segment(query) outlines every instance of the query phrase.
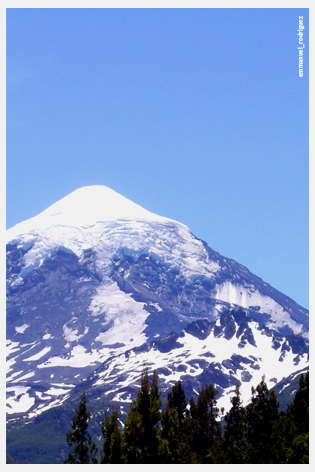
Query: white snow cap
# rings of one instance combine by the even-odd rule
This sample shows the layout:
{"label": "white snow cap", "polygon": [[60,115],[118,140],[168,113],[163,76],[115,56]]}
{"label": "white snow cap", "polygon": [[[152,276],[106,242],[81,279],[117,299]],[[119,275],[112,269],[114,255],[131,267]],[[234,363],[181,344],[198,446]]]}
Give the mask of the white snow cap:
{"label": "white snow cap", "polygon": [[19,235],[33,230],[47,228],[54,226],[69,226],[80,227],[88,225],[92,225],[98,222],[117,220],[144,220],[165,222],[175,222],[150,212],[139,205],[124,197],[108,187],[99,185],[81,187],[58,201],[36,216],[16,225],[7,231],[7,235],[11,240],[15,237]]}

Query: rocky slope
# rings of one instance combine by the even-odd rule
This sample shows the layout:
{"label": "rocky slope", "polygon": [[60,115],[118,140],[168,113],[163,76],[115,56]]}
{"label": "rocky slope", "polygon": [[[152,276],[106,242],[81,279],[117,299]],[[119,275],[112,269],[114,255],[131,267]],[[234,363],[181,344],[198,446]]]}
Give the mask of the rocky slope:
{"label": "rocky slope", "polygon": [[270,387],[285,377],[308,366],[308,311],[257,277],[240,264],[217,253],[192,234],[185,225],[149,212],[106,187],[93,186],[79,189],[50,207],[41,214],[10,229],[7,233],[7,405],[9,427],[20,421],[31,421],[43,412],[64,402],[76,386],[87,380],[100,395],[106,395],[107,400],[120,401],[123,409],[134,396],[142,369],[146,366],[157,369],[164,389],[181,378],[188,392],[198,391],[201,385],[208,382],[215,383],[220,396],[219,405],[229,408],[229,396],[237,380],[241,382],[244,401],[249,400],[251,385],[257,385],[264,374]]}

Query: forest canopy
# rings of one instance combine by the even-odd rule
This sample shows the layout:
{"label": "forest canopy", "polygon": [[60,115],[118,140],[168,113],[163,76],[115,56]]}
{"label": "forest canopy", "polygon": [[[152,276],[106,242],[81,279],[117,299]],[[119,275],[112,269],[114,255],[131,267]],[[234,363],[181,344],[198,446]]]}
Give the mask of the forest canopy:
{"label": "forest canopy", "polygon": [[177,382],[168,392],[166,404],[162,409],[161,393],[158,384],[158,372],[154,371],[150,381],[148,368],[142,372],[140,387],[123,423],[119,418],[118,410],[106,411],[101,426],[102,444],[99,451],[88,430],[90,414],[87,408],[86,394],[83,393],[72,422],[72,429],[67,436],[67,441],[71,450],[63,463],[154,464],[259,464],[309,464],[309,373],[300,376],[299,387],[292,402],[285,411],[279,411],[279,404],[274,390],[269,390],[264,377],[256,388],[252,387],[251,403],[244,407],[242,403],[240,386],[236,385],[234,395],[231,399],[231,407],[228,412],[220,411],[217,406],[217,392],[213,384],[207,384],[201,389],[196,400],[187,400],[181,381]]}

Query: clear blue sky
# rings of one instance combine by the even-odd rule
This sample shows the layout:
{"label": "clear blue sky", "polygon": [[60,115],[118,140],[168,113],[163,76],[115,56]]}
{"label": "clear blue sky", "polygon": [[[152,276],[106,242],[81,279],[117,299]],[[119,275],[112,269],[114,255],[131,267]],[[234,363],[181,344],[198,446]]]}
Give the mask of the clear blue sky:
{"label": "clear blue sky", "polygon": [[[56,201],[81,186],[99,184],[108,186],[151,211],[183,222],[214,250],[241,263],[264,280],[302,305],[308,308],[308,87],[308,9],[55,9],[7,9],[7,228],[37,214]],[[298,39],[299,15],[304,18],[304,76],[299,78]]]}

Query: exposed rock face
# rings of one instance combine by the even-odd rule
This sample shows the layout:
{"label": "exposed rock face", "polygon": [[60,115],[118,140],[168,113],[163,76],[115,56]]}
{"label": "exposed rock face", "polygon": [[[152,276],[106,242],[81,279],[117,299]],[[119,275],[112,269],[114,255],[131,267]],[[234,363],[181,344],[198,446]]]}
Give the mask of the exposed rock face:
{"label": "exposed rock face", "polygon": [[110,399],[126,403],[133,398],[144,366],[158,369],[162,385],[166,388],[180,378],[190,393],[208,382],[215,383],[222,405],[229,407],[229,396],[237,381],[241,381],[244,400],[249,400],[251,386],[259,383],[263,374],[274,383],[308,365],[308,312],[293,301],[273,288],[239,264],[218,254],[193,235],[185,225],[151,213],[105,187],[90,187],[80,189],[37,216],[9,230],[7,243],[7,280],[8,416],[10,423],[22,418],[28,421],[45,410],[65,401],[83,379]]}

